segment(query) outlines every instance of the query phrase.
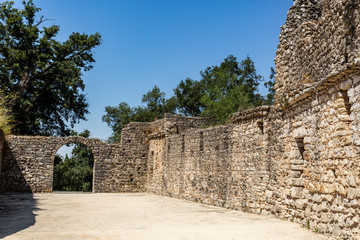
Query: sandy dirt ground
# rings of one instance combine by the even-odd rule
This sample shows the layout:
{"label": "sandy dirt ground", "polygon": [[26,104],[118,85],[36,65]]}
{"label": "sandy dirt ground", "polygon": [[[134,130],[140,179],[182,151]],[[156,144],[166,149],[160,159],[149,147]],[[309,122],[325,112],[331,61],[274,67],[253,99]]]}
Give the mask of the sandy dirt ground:
{"label": "sandy dirt ground", "polygon": [[298,224],[280,220],[273,217],[246,213],[165,197],[146,194],[90,194],[68,193],[53,193],[51,194],[22,194],[0,195],[0,239],[13,240],[27,240],[31,239],[38,240],[61,239],[108,240],[186,240],[243,240],[307,240],[328,239],[312,232],[299,226]]}

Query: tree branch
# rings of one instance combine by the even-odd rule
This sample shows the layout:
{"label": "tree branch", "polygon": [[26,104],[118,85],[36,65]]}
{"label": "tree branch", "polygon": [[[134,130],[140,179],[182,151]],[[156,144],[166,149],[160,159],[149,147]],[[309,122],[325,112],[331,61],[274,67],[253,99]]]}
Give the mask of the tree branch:
{"label": "tree branch", "polygon": [[49,18],[44,19],[44,16],[41,16],[39,20],[35,26],[37,27],[42,24],[42,23],[47,21],[50,20],[55,20],[53,19],[47,19]]}

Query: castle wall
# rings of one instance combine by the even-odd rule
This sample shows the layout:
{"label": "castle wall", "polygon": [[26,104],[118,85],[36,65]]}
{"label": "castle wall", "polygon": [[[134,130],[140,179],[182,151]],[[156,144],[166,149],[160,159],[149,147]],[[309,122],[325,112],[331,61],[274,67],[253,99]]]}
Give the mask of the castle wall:
{"label": "castle wall", "polygon": [[99,189],[94,192],[144,192],[146,187],[148,148],[148,143],[147,136],[149,133],[149,123],[129,123],[122,131],[121,141],[120,144],[111,144],[106,158],[103,162],[106,164],[99,164],[96,166],[104,172],[95,181]]}
{"label": "castle wall", "polygon": [[286,23],[281,30],[280,42],[275,61],[277,70],[276,81],[275,106],[258,108],[234,114],[231,123],[223,126],[208,127],[209,121],[203,118],[193,118],[168,114],[162,119],[149,123],[132,123],[123,129],[121,144],[108,145],[97,140],[78,138],[59,138],[8,136],[5,143],[0,178],[2,190],[15,191],[49,192],[52,187],[53,161],[57,149],[69,142],[79,142],[88,146],[93,152],[95,158],[94,173],[94,192],[146,192],[261,214],[273,214],[281,218],[297,222],[317,232],[321,232],[339,239],[360,239],[360,37],[360,0],[294,0],[294,6],[290,9]]}

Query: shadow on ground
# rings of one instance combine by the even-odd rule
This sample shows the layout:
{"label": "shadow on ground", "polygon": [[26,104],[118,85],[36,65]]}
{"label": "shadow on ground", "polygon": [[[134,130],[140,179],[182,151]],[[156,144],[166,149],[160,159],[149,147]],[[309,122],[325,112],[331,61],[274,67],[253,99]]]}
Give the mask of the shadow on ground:
{"label": "shadow on ground", "polygon": [[15,233],[25,229],[35,224],[35,216],[34,211],[37,210],[36,205],[36,200],[31,192],[24,194],[4,194],[0,195],[0,239],[4,238]]}

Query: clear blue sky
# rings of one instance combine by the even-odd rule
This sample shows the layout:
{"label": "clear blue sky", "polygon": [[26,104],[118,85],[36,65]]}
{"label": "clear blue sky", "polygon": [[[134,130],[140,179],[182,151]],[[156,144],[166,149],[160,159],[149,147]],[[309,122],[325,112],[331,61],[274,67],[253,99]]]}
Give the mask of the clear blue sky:
{"label": "clear blue sky", "polygon": [[[91,136],[105,140],[111,135],[111,129],[100,119],[105,113],[105,106],[115,106],[124,101],[133,106],[141,105],[141,96],[156,84],[170,97],[180,80],[188,78],[200,79],[199,72],[208,66],[217,65],[231,53],[242,61],[248,54],[254,62],[258,73],[267,79],[270,73],[270,67],[274,65],[274,59],[279,39],[280,26],[284,24],[288,9],[293,5],[293,0],[187,0],[108,0],[104,1],[96,0],[35,0],[35,4],[42,9],[41,14],[51,19],[48,23],[60,25],[60,31],[59,40],[65,40],[72,32],[76,32],[92,34],[98,32],[102,35],[102,45],[94,50],[96,62],[93,69],[85,74],[83,79],[86,85],[85,92],[90,105],[88,119],[75,126],[77,132],[88,128],[91,132]],[[21,6],[21,0],[15,0],[16,6]],[[261,93],[265,93],[265,89],[261,89]]]}

